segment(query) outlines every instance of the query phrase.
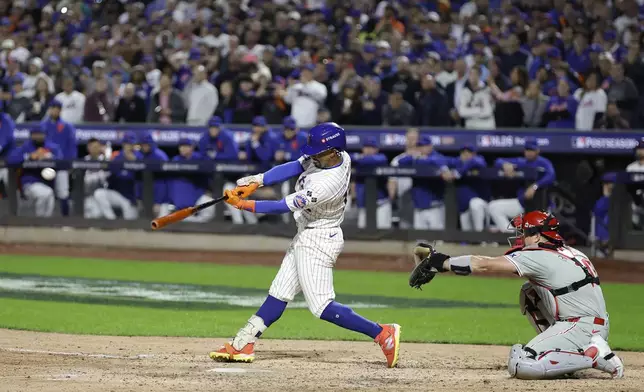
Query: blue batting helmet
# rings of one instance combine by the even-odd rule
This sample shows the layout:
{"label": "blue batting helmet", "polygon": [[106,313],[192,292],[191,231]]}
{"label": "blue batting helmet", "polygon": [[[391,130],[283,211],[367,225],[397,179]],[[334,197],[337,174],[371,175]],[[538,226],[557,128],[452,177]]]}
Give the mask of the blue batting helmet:
{"label": "blue batting helmet", "polygon": [[331,149],[342,151],[346,149],[346,139],[345,130],[337,124],[333,122],[329,122],[319,124],[310,129],[309,131],[307,144],[303,146],[301,150],[303,154],[310,156],[318,154]]}

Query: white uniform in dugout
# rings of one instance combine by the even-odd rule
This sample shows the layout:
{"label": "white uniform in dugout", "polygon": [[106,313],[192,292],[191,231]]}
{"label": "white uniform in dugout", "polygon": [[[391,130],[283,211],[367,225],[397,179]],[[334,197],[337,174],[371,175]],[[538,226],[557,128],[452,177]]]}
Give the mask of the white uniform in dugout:
{"label": "white uniform in dugout", "polygon": [[337,168],[325,169],[316,167],[310,159],[298,158],[304,169],[295,186],[295,192],[284,199],[292,212],[298,228],[298,232],[289,247],[283,260],[282,265],[269,290],[269,294],[284,301],[291,301],[298,292],[303,291],[308,307],[314,315],[319,317],[324,309],[335,297],[333,282],[332,269],[344,245],[343,233],[339,224],[343,223],[351,172],[351,161],[348,153],[342,152],[342,163]]}

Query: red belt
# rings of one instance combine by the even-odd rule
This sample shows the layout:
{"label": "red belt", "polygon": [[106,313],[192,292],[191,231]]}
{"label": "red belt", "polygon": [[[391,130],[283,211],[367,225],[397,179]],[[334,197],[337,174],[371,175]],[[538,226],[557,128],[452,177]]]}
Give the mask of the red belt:
{"label": "red belt", "polygon": [[[603,318],[595,317],[593,321],[593,324],[604,326],[605,325],[605,321]],[[560,321],[573,322],[577,322],[582,318],[580,317],[574,317],[576,318],[571,318],[562,320]]]}

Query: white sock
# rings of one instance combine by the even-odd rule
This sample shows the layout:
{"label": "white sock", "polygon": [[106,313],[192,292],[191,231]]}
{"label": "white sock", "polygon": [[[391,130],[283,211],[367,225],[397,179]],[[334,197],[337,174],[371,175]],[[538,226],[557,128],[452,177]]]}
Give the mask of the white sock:
{"label": "white sock", "polygon": [[256,315],[252,315],[249,319],[246,325],[240,329],[231,344],[236,350],[241,350],[245,346],[250,343],[254,343],[259,335],[261,335],[267,328],[262,318]]}

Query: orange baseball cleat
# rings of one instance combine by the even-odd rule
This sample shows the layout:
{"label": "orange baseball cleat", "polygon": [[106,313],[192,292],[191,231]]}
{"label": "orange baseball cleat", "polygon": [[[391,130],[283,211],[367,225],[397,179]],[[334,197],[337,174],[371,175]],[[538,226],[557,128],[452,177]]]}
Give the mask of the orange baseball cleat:
{"label": "orange baseball cleat", "polygon": [[241,350],[236,350],[230,343],[226,343],[222,348],[209,354],[210,358],[216,361],[223,362],[244,362],[249,363],[253,362],[255,356],[254,351],[254,343],[249,343],[244,346]]}
{"label": "orange baseball cleat", "polygon": [[380,326],[383,328],[380,334],[376,337],[374,341],[379,344],[387,359],[387,363],[389,368],[395,367],[399,358],[400,339],[401,327],[397,324],[386,324]]}

